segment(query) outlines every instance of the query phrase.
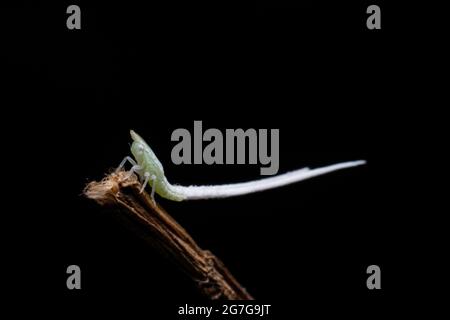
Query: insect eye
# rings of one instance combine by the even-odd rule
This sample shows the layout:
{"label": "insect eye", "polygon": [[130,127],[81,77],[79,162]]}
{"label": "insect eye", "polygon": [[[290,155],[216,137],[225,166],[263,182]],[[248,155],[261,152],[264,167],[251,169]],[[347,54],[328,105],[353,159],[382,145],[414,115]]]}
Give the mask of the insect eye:
{"label": "insect eye", "polygon": [[139,153],[142,154],[144,150],[144,149],[143,145],[139,145],[138,150]]}

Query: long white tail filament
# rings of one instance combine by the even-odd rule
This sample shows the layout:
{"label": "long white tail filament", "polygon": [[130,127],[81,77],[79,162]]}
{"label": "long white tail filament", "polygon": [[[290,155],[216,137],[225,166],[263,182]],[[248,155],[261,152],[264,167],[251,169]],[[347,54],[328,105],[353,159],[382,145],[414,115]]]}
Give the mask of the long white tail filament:
{"label": "long white tail filament", "polygon": [[367,163],[364,160],[345,162],[315,169],[304,168],[268,178],[241,183],[207,186],[186,186],[170,185],[170,188],[175,192],[185,196],[185,200],[205,199],[216,198],[222,198],[242,195],[266,190],[283,186],[342,169],[358,166]]}

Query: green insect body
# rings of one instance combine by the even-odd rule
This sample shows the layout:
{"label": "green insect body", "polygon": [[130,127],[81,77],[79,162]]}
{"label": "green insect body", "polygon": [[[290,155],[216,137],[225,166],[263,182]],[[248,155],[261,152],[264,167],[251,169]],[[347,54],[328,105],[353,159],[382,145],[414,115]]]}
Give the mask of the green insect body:
{"label": "green insect body", "polygon": [[141,168],[135,171],[142,177],[146,172],[151,174],[153,178],[148,180],[148,182],[154,191],[161,196],[170,200],[177,201],[181,201],[185,199],[184,196],[173,191],[164,174],[164,170],[162,165],[152,150],[148,145],[138,134],[131,130],[130,133],[133,140],[131,151],[137,163]]}

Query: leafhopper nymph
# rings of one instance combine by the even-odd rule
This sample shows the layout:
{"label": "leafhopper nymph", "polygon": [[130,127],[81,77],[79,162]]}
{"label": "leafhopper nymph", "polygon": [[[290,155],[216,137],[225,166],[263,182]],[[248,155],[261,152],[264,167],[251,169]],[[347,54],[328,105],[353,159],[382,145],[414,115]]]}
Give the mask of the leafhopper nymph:
{"label": "leafhopper nymph", "polygon": [[134,172],[138,174],[142,182],[141,193],[148,183],[152,189],[151,195],[153,198],[155,192],[164,198],[175,201],[219,198],[223,198],[243,195],[275,188],[283,186],[342,169],[358,166],[367,163],[363,160],[353,161],[339,163],[315,169],[304,168],[278,175],[248,182],[218,185],[192,186],[183,186],[170,184],[164,174],[164,170],[162,165],[152,150],[148,145],[138,134],[131,130],[130,132],[133,142],[131,146],[131,152],[134,158],[128,156],[120,163],[118,170],[122,168],[128,160],[133,166],[130,171],[130,175]]}

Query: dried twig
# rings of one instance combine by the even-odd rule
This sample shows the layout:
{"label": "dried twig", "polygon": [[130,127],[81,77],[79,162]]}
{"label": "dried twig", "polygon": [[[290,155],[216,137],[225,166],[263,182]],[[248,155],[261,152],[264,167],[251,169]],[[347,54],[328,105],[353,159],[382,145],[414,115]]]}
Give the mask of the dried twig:
{"label": "dried twig", "polygon": [[246,300],[253,299],[231,274],[220,260],[209,251],[201,249],[186,231],[169,214],[153,201],[147,193],[140,193],[140,185],[135,175],[128,177],[127,172],[121,171],[109,175],[100,182],[91,182],[86,187],[84,193],[87,197],[94,200],[101,205],[113,208],[120,212],[119,217],[139,235],[174,261],[193,279],[201,291],[211,299]]}

